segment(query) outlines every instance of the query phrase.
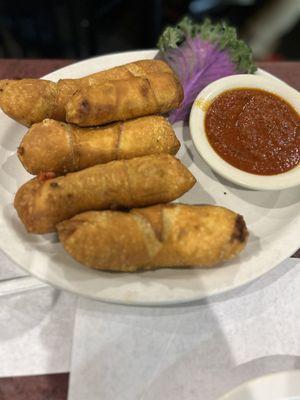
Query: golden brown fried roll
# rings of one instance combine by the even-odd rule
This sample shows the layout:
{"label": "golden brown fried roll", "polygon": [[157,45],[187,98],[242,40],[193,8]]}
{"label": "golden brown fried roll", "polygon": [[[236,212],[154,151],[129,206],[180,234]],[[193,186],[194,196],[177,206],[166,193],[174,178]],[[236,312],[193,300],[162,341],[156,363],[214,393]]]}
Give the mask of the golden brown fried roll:
{"label": "golden brown fried roll", "polygon": [[0,80],[0,106],[7,115],[24,125],[30,126],[34,123],[39,122],[47,118],[52,118],[58,120],[65,121],[65,108],[66,104],[75,92],[80,89],[87,86],[92,86],[102,81],[128,79],[136,77],[147,78],[151,76],[153,81],[168,80],[169,75],[174,76],[172,69],[164,62],[159,60],[142,60],[131,63],[106,70],[78,79],[63,79],[56,83],[47,80],[33,79],[11,80]]}
{"label": "golden brown fried roll", "polygon": [[57,94],[57,85],[54,83],[46,80],[32,79],[22,79],[20,80],[5,80],[6,84],[1,87],[2,91],[0,93],[0,106],[4,113],[18,122],[26,126],[30,126],[34,122],[40,121],[45,118],[49,118],[53,116],[53,107],[55,103]]}
{"label": "golden brown fried roll", "polygon": [[66,120],[80,126],[91,126],[100,125],[115,121],[121,121],[136,117],[158,113],[165,113],[179,106],[183,98],[183,93],[182,88],[178,80],[174,74],[159,74],[152,74],[147,77],[135,77],[130,79],[116,80],[101,82],[95,85],[83,87],[73,95],[66,105]]}
{"label": "golden brown fried roll", "polygon": [[95,166],[42,182],[38,179],[33,179],[22,186],[16,194],[14,204],[20,218],[30,233],[44,233],[54,231],[56,224],[77,214],[84,211],[125,207],[129,208],[161,203],[172,201],[180,196],[194,185],[195,179],[186,167],[178,160],[170,155],[162,154],[135,158],[128,160],[113,161],[109,163]]}
{"label": "golden brown fried roll", "polygon": [[145,155],[165,153],[176,154],[180,146],[172,127],[166,119],[160,116],[150,116],[94,128],[82,128],[49,119],[33,125],[24,137],[18,149],[18,157],[28,172],[36,175],[42,172],[49,171],[55,172],[57,175],[79,170],[95,165],[119,159],[127,159]]}
{"label": "golden brown fried roll", "polygon": [[77,215],[71,219],[61,222],[57,227],[59,238],[66,251],[79,262],[87,266],[98,269],[111,271],[132,272],[167,267],[178,267],[195,266],[210,267],[222,261],[229,260],[242,251],[246,244],[248,233],[243,217],[225,208],[214,206],[196,206],[176,204],[155,205],[142,209],[134,209],[129,212],[111,211],[91,211]]}

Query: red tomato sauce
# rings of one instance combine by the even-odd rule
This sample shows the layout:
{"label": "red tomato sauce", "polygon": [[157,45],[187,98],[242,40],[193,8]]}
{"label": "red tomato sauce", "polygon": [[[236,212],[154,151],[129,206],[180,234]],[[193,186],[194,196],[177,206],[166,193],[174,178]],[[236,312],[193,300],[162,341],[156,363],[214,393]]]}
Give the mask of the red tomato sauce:
{"label": "red tomato sauce", "polygon": [[214,150],[226,161],[235,167],[247,172],[260,175],[267,175],[280,174],[293,168],[299,164],[300,160],[300,117],[293,107],[280,97],[260,89],[241,88],[226,91],[217,97],[208,108],[205,119],[205,128],[207,137]]}

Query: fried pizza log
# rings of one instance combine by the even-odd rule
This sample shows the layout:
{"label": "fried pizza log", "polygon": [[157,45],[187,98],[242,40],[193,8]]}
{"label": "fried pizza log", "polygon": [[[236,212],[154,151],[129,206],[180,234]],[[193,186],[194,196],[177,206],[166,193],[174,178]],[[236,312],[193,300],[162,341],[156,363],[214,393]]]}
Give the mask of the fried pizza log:
{"label": "fried pizza log", "polygon": [[80,128],[76,126],[49,119],[33,125],[24,137],[18,149],[18,156],[26,170],[32,174],[37,175],[42,172],[51,171],[58,175],[79,170],[95,165],[119,159],[127,159],[145,155],[165,153],[176,154],[180,146],[172,127],[166,119],[160,116],[148,116],[95,128]]}
{"label": "fried pizza log", "polygon": [[128,79],[105,81],[92,86],[86,86],[76,92],[66,104],[66,120],[80,126],[91,126],[100,125],[115,121],[122,121],[140,116],[161,113],[165,113],[179,106],[183,98],[183,92],[180,83],[174,74],[151,74],[147,78],[141,77],[136,77]]}
{"label": "fried pizza log", "polygon": [[194,185],[195,179],[189,171],[179,160],[168,154],[159,154],[124,160],[113,161],[109,163],[95,166],[42,182],[36,178],[24,184],[16,194],[14,204],[20,218],[29,232],[36,233],[54,232],[56,224],[79,213],[90,210],[98,210],[123,207],[130,208],[168,202],[179,197]]}
{"label": "fried pizza log", "polygon": [[[154,87],[163,88],[159,82],[174,79],[174,83],[178,83],[173,71],[165,62],[158,60],[141,60],[135,62],[113,68],[103,71],[78,79],[63,79],[55,83],[48,80],[34,79],[8,80],[0,80],[0,106],[7,115],[24,125],[30,126],[34,123],[39,122],[47,118],[65,121],[65,106],[69,100],[76,91],[88,86],[92,86],[102,81],[119,80],[126,80],[134,78],[138,78],[147,80],[149,77]],[[182,90],[179,83],[178,90],[178,100],[174,101],[174,105],[181,102],[182,94]]]}
{"label": "fried pizza log", "polygon": [[210,267],[232,258],[242,251],[246,244],[248,233],[243,217],[225,208],[206,205],[196,206],[177,204],[165,204],[152,206],[142,209],[134,209],[129,212],[113,211],[91,211],[77,215],[71,219],[59,223],[57,227],[59,238],[64,248],[74,259],[87,266],[98,269],[111,271],[130,272],[168,267],[186,267],[195,266]]}

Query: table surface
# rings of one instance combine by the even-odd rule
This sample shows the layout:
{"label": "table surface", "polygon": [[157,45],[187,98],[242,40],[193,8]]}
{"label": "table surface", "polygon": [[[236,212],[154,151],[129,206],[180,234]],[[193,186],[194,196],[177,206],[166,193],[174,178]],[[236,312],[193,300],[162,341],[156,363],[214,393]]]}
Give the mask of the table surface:
{"label": "table surface", "polygon": [[[65,374],[57,374],[38,376],[33,376],[4,378],[0,379],[0,400],[6,400],[10,399],[19,400],[23,400],[27,399],[36,400],[52,399],[59,400],[67,400],[68,382],[69,375]],[[37,78],[49,73],[57,69],[68,65],[74,61],[70,60],[49,59],[37,60],[0,59],[0,79],[7,78]],[[300,62],[265,62],[258,65],[260,67],[282,79],[300,91]],[[294,257],[300,258],[300,248]]]}

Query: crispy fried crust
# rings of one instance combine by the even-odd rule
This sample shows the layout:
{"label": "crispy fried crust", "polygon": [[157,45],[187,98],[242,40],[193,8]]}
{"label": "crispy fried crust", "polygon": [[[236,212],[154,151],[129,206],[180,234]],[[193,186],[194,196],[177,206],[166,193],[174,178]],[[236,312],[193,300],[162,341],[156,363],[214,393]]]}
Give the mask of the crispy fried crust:
{"label": "crispy fried crust", "polygon": [[30,126],[35,122],[51,117],[57,94],[57,85],[54,83],[46,80],[32,79],[23,79],[19,80],[5,80],[5,85],[0,84],[2,91],[0,97],[0,106],[4,113],[18,122],[26,126]]}
{"label": "crispy fried crust", "polygon": [[212,206],[168,205],[164,204],[141,209],[135,209],[129,212],[109,211],[93,211],[80,214],[69,220],[61,222],[57,227],[59,238],[66,251],[80,263],[93,268],[111,271],[132,272],[167,267],[182,267],[195,266],[210,267],[232,258],[242,251],[246,244],[248,236],[247,228],[242,217],[225,208]]}
{"label": "crispy fried crust", "polygon": [[100,125],[115,121],[123,121],[131,118],[158,113],[165,113],[179,106],[183,98],[183,94],[181,86],[174,74],[166,73],[156,73],[145,77],[136,77],[128,79],[109,81],[102,82],[92,86],[84,87],[76,92],[67,103],[66,108],[66,120],[80,126],[91,126]]}
{"label": "crispy fried crust", "polygon": [[[6,80],[0,80],[0,106],[6,114],[20,123],[26,126],[30,126],[47,118],[65,121],[65,107],[67,103],[76,91],[88,86],[92,86],[103,81],[119,80],[137,78],[155,79],[161,90],[162,87],[158,80],[164,77],[175,76],[171,68],[165,62],[158,60],[142,60],[96,73],[79,79],[62,79],[57,84],[46,80],[36,79]],[[177,84],[178,96],[179,103],[183,97],[181,86]],[[153,77],[156,75],[159,79]]]}
{"label": "crispy fried crust", "polygon": [[34,124],[23,138],[18,150],[18,157],[28,172],[36,175],[42,172],[51,171],[58,175],[79,170],[95,165],[119,159],[127,159],[145,155],[165,153],[176,154],[180,146],[172,127],[166,119],[160,116],[150,116],[94,128],[81,128],[58,121],[47,119],[40,123]]}
{"label": "crispy fried crust", "polygon": [[59,177],[41,182],[36,178],[24,184],[18,191],[15,198],[14,205],[20,218],[30,233],[44,233],[54,231],[56,224],[81,212],[91,210],[98,210],[123,207],[130,208],[168,202],[179,197],[194,185],[195,179],[185,166],[178,160],[171,155],[161,154],[134,158],[129,160],[113,161],[109,163],[95,166]]}

